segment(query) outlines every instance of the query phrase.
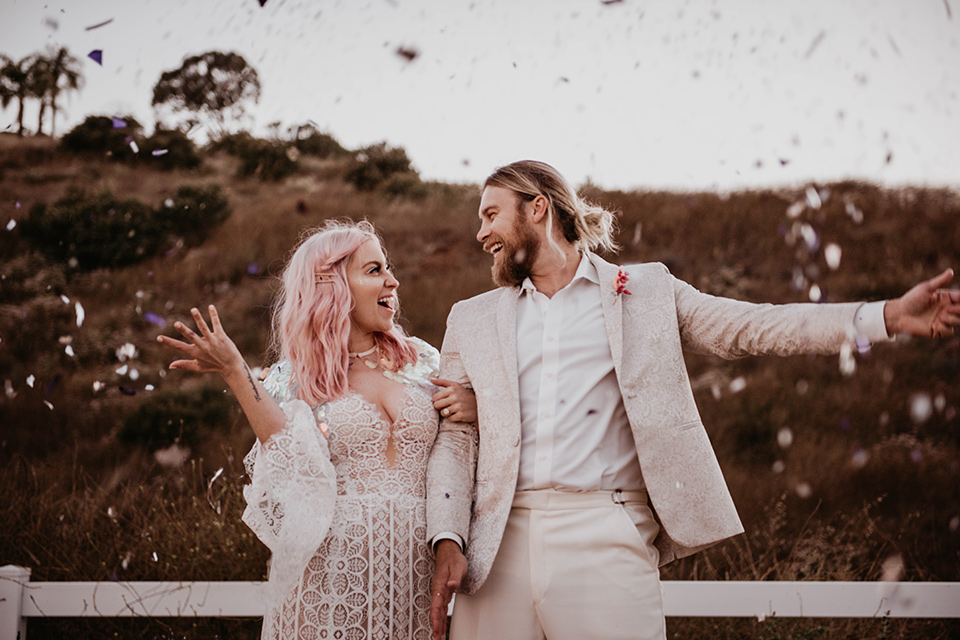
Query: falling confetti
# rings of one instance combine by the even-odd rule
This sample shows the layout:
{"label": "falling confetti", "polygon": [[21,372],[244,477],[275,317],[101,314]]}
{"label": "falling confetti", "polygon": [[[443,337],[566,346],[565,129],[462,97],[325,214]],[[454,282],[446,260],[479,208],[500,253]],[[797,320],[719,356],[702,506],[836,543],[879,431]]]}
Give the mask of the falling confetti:
{"label": "falling confetti", "polygon": [[129,365],[124,364],[122,366],[115,370],[115,373],[119,375],[126,375],[128,371]]}
{"label": "falling confetti", "polygon": [[210,505],[216,512],[219,516],[221,513],[221,501],[218,499],[214,504],[213,495],[213,486],[217,479],[223,475],[224,470],[221,466],[215,473],[208,483],[207,492],[207,498]]}
{"label": "falling confetti", "polygon": [[69,305],[70,301],[70,298],[65,295],[61,294],[60,298],[62,302],[66,305]]}
{"label": "falling confetti", "polygon": [[933,412],[933,403],[928,393],[917,393],[911,398],[910,405],[910,417],[916,424],[921,424],[927,421],[931,416]]}
{"label": "falling confetti", "polygon": [[34,388],[34,384],[36,379],[34,375],[31,374],[26,378],[26,382],[29,387]]}
{"label": "falling confetti", "polygon": [[845,376],[852,376],[856,371],[856,361],[853,355],[853,346],[849,343],[845,343],[840,347],[839,364],[841,374]]}
{"label": "falling confetti", "polygon": [[50,402],[48,400],[44,400],[43,403],[46,407],[52,411],[53,409],[54,411],[54,405]]}
{"label": "falling confetti", "polygon": [[124,558],[121,563],[121,567],[124,571],[128,568],[133,555],[131,551],[127,551]]}
{"label": "falling confetti", "polygon": [[132,396],[136,396],[136,390],[130,387],[125,386],[121,385],[118,387],[119,391],[125,395]]}
{"label": "falling confetti", "polygon": [[162,156],[168,153],[168,149],[156,149],[151,152],[152,157],[157,157]]}
{"label": "falling confetti", "polygon": [[158,315],[152,312],[148,312],[143,313],[143,318],[148,322],[162,329],[166,327],[167,323],[165,319]]}
{"label": "falling confetti", "polygon": [[816,303],[821,301],[822,297],[822,292],[820,288],[817,284],[813,284],[810,288],[809,293],[809,298],[811,301]]}
{"label": "falling confetti", "polygon": [[772,468],[773,473],[780,474],[784,472],[786,468],[786,464],[781,460],[778,460],[773,463]]}
{"label": "falling confetti", "polygon": [[75,357],[75,353],[74,350],[71,345],[66,345],[65,350],[66,354],[70,357]]}
{"label": "falling confetti", "polygon": [[113,18],[108,19],[108,20],[89,26],[85,28],[86,31],[90,31],[107,25],[113,22]]}
{"label": "falling confetti", "polygon": [[16,397],[17,393],[13,388],[11,380],[8,379],[4,381],[4,389],[6,397],[11,399]]}
{"label": "falling confetti", "polygon": [[863,222],[863,213],[852,203],[848,201],[845,205],[845,210],[847,214],[855,224],[859,224]]}
{"label": "falling confetti", "polygon": [[139,153],[139,148],[136,142],[137,141],[131,140],[129,143],[129,146],[135,155]]}
{"label": "falling confetti", "polygon": [[98,393],[103,390],[106,386],[103,382],[99,381],[95,381],[92,385],[92,389],[94,393]]}
{"label": "falling confetti", "polygon": [[829,243],[824,250],[824,256],[828,266],[832,270],[836,270],[839,268],[841,260],[842,250],[840,246],[834,243]]}
{"label": "falling confetti", "polygon": [[814,187],[808,186],[805,191],[806,203],[808,207],[815,210],[819,210],[822,206],[822,202],[819,193]]}
{"label": "falling confetti", "polygon": [[76,322],[78,328],[82,326],[85,318],[85,311],[83,307],[79,301],[75,303]]}
{"label": "falling confetti", "polygon": [[135,346],[131,343],[125,343],[114,352],[119,362],[124,362],[129,359],[134,359],[139,355]]}
{"label": "falling confetti", "polygon": [[809,498],[812,494],[812,489],[808,482],[801,482],[796,485],[795,491],[798,497],[805,499]]}
{"label": "falling confetti", "polygon": [[7,231],[11,231],[15,228],[17,224],[16,220],[12,219],[7,223],[6,228]]}
{"label": "falling confetti", "polygon": [[741,376],[736,378],[729,383],[729,389],[731,393],[737,393],[745,389],[747,385],[745,378]]}
{"label": "falling confetti", "polygon": [[801,201],[799,201],[792,204],[788,207],[786,213],[789,219],[795,219],[799,217],[803,212],[805,208],[805,204]]}
{"label": "falling confetti", "polygon": [[116,519],[118,514],[116,510],[113,506],[109,506],[107,512],[107,516],[111,518],[112,519]]}
{"label": "falling confetti", "polygon": [[893,582],[900,581],[904,575],[905,569],[903,558],[900,554],[896,554],[884,559],[882,566],[882,570],[881,581],[891,581]]}
{"label": "falling confetti", "polygon": [[777,440],[780,447],[784,449],[788,448],[792,445],[793,441],[793,433],[791,429],[786,427],[779,429],[777,436]]}
{"label": "falling confetti", "polygon": [[856,469],[861,469],[866,466],[866,465],[869,460],[869,453],[862,447],[855,448],[851,457],[851,465]]}
{"label": "falling confetti", "polygon": [[101,49],[96,49],[91,51],[87,56],[99,65],[102,66],[102,57],[103,53]]}

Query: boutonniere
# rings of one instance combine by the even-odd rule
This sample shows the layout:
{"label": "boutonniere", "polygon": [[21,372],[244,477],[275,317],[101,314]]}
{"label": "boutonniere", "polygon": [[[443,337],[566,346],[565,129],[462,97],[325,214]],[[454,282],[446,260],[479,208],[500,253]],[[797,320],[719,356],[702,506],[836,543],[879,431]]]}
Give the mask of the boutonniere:
{"label": "boutonniere", "polygon": [[614,291],[617,296],[622,294],[631,295],[631,292],[626,287],[628,280],[628,274],[620,267],[614,281]]}

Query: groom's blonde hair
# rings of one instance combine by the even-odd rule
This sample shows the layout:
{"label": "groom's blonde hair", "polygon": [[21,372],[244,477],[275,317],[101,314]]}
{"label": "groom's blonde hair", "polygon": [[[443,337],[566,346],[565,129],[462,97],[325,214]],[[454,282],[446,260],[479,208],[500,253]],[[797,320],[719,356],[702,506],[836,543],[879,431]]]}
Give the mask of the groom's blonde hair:
{"label": "groom's blonde hair", "polygon": [[615,216],[612,212],[583,200],[556,169],[546,163],[530,160],[522,160],[497,168],[484,182],[483,187],[491,186],[506,188],[516,193],[520,202],[529,202],[541,195],[548,201],[547,237],[553,240],[553,225],[555,220],[562,236],[580,250],[594,251],[598,248],[613,252],[618,248],[614,239],[615,227]]}

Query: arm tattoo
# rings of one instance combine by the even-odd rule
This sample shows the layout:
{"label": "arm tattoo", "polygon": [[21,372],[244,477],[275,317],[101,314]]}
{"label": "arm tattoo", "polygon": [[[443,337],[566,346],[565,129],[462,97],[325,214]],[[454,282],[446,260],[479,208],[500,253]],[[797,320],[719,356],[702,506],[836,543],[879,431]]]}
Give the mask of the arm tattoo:
{"label": "arm tattoo", "polygon": [[256,383],[248,366],[245,363],[245,368],[248,376],[248,380],[253,390],[254,394],[254,400],[259,403],[261,400],[259,392],[256,386]]}

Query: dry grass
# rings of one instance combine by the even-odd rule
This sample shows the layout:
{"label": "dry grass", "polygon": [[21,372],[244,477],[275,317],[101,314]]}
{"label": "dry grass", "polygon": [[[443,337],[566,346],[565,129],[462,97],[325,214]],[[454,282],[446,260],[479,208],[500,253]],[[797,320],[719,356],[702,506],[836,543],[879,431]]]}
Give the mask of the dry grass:
{"label": "dry grass", "polygon": [[[148,451],[118,442],[119,427],[151,391],[195,384],[184,373],[165,374],[170,354],[159,351],[147,311],[170,321],[187,318],[191,306],[216,303],[230,332],[252,365],[263,364],[274,279],[302,231],[332,217],[369,218],[381,231],[399,275],[405,328],[439,346],[447,312],[454,301],[490,288],[488,261],[475,243],[477,194],[474,187],[429,185],[425,198],[407,199],[359,193],[341,181],[337,163],[308,161],[300,173],[276,184],[237,179],[231,157],[208,157],[200,171],[170,173],[60,156],[48,140],[16,140],[0,134],[0,208],[19,220],[38,202],[51,202],[77,184],[156,204],[182,184],[221,184],[234,213],[201,247],[173,251],[124,269],[77,273],[35,255],[15,231],[0,234],[0,381],[9,379],[14,396],[0,395],[0,495],[6,496],[0,516],[0,562],[31,566],[35,580],[259,579],[267,553],[240,521],[242,473],[238,459],[253,440],[239,411],[194,450],[185,467],[164,471]],[[747,531],[747,535],[666,567],[668,579],[875,580],[888,556],[902,555],[908,580],[960,580],[960,338],[933,343],[916,340],[874,347],[852,376],[841,375],[836,357],[757,358],[731,362],[693,355],[687,360],[697,399]],[[822,246],[812,253],[791,236],[787,207],[804,197],[802,189],[726,194],[586,192],[591,198],[620,211],[621,261],[660,260],[679,276],[707,291],[756,301],[804,301],[808,292],[790,284],[798,270],[834,300],[888,297],[947,266],[960,266],[960,195],[942,190],[887,191],[865,183],[833,184],[822,209],[798,217],[818,232]],[[960,636],[956,623],[924,620],[767,620],[670,619],[670,638],[947,638]],[[30,637],[254,638],[258,625],[249,621],[31,621]],[[117,347],[136,344],[138,380],[118,373]],[[827,267],[822,247],[832,242],[843,248],[840,269]],[[87,317],[78,329],[73,304],[80,301]],[[917,417],[915,407],[926,398],[931,414]],[[785,428],[794,436],[786,448],[777,442]],[[864,215],[859,224],[848,214],[848,204]],[[734,393],[729,382],[740,379],[746,388]],[[63,340],[69,340],[75,356],[66,355]],[[219,468],[226,472],[207,487]]]}

